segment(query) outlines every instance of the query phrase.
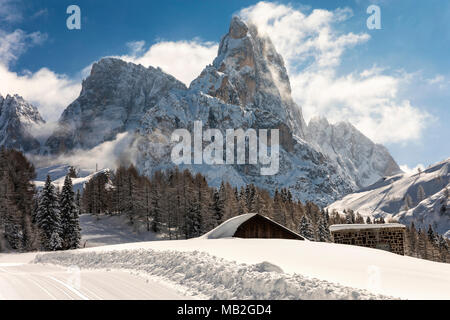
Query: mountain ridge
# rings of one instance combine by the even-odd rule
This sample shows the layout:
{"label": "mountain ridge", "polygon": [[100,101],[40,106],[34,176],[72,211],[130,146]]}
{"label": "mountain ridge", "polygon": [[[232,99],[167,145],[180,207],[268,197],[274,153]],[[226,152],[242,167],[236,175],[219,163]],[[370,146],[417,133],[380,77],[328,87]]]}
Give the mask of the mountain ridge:
{"label": "mountain ridge", "polygon": [[38,151],[40,147],[40,144],[37,138],[33,134],[33,127],[45,124],[44,120],[41,116],[37,108],[23,99],[22,97],[16,94],[12,95],[8,94],[5,98],[0,94],[0,145],[9,148],[14,148],[24,152]]}
{"label": "mountain ridge", "polygon": [[[252,183],[269,190],[286,187],[291,189],[293,196],[302,201],[312,200],[325,205],[376,180],[397,170],[398,166],[384,147],[378,147],[352,126],[349,136],[358,138],[354,145],[367,152],[357,161],[352,153],[345,147],[333,152],[325,145],[332,143],[345,145],[349,141],[348,135],[334,136],[334,140],[318,141],[315,136],[326,136],[327,130],[335,131],[335,125],[316,126],[314,135],[311,124],[307,125],[303,117],[301,109],[292,99],[289,78],[283,59],[278,53],[269,38],[260,36],[256,27],[236,17],[232,18],[228,32],[221,40],[217,56],[188,87],[159,68],[146,67],[114,58],[105,58],[94,64],[90,74],[83,82],[80,96],[64,110],[56,129],[43,146],[44,152],[53,155],[88,150],[108,141],[113,141],[119,133],[127,132],[134,138],[129,150],[123,150],[135,156],[137,167],[146,174],[151,175],[157,170],[166,169],[174,165],[170,158],[170,151],[174,144],[169,137],[175,129],[184,128],[192,131],[194,121],[202,121],[204,128],[215,128],[224,133],[227,128],[258,129],[280,129],[280,170],[276,176],[263,177],[259,175],[260,165],[229,165],[225,166],[185,165],[187,169],[203,173],[212,185],[219,185],[222,180],[227,180],[236,186]],[[370,161],[372,155],[368,150],[376,150],[379,157],[374,163]],[[367,169],[363,163],[370,163]]]}

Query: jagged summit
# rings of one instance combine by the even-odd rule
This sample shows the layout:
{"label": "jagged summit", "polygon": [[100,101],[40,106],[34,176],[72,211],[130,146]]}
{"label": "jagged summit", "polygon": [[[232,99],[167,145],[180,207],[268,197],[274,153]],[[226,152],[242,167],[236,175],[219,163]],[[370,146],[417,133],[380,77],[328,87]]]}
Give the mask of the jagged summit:
{"label": "jagged summit", "polygon": [[45,122],[36,107],[35,107],[26,101],[20,96],[16,94],[12,95],[7,94],[6,98],[0,95],[0,146],[4,146],[8,148],[14,148],[26,152],[40,149],[40,142],[32,135],[32,130],[34,126],[43,125]]}
{"label": "jagged summit", "polygon": [[206,67],[198,78],[192,82],[190,88],[194,90],[198,90],[220,99],[224,102],[258,111],[256,121],[264,125],[269,120],[266,114],[270,113],[272,119],[275,115],[279,122],[287,125],[294,135],[304,138],[306,128],[300,108],[292,100],[290,83],[283,59],[276,51],[274,46],[269,38],[259,36],[256,26],[247,24],[236,15],[231,22],[229,31],[222,39],[219,46],[218,55],[211,66]]}
{"label": "jagged summit", "polygon": [[359,188],[372,184],[384,176],[390,176],[401,172],[400,168],[384,146],[374,143],[350,123],[346,121],[334,124],[330,124],[326,118],[322,117],[316,117],[311,119],[308,125],[308,141],[316,146],[319,150],[338,163],[345,169],[354,180]]}

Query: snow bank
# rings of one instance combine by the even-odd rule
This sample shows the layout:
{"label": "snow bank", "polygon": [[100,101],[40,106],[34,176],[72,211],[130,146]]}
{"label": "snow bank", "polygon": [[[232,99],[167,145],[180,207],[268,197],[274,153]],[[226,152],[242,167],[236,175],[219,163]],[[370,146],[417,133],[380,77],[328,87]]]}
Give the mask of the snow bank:
{"label": "snow bank", "polygon": [[[228,238],[224,239],[199,239],[141,242],[82,249],[69,251],[69,254],[96,254],[100,256],[111,251],[128,251],[129,258],[133,260],[133,251],[151,250],[151,252],[174,251],[185,253],[186,260],[190,254],[200,258],[199,251],[218,258],[237,264],[256,265],[266,262],[281,268],[286,275],[301,275],[305,277],[318,279],[379,294],[407,299],[450,299],[450,264],[439,263],[395,254],[381,250],[348,245],[295,240],[275,239],[249,239]],[[203,260],[189,259],[193,269],[198,265],[203,265]],[[60,257],[64,253],[55,253]],[[55,257],[54,263],[59,262]],[[101,258],[95,258],[101,262]]]}
{"label": "snow bank", "polygon": [[35,263],[51,263],[67,266],[76,265],[82,268],[113,268],[143,271],[151,275],[160,277],[173,283],[187,287],[197,294],[203,295],[213,299],[370,299],[388,299],[389,297],[373,294],[365,290],[356,289],[296,274],[284,274],[280,267],[267,262],[251,265],[241,264],[216,257],[204,252],[196,251],[191,252],[146,250],[145,249],[132,250],[97,252],[62,252],[39,255],[35,258]]}

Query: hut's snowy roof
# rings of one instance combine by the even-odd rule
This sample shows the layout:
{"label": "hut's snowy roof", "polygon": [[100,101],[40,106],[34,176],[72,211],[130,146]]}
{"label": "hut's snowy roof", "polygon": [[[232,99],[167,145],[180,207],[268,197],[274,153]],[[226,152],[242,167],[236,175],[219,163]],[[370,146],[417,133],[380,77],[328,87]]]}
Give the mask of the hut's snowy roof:
{"label": "hut's snowy roof", "polygon": [[245,222],[257,214],[255,213],[249,213],[247,214],[243,214],[232,218],[224,222],[214,229],[202,236],[201,238],[210,239],[215,239],[233,237],[238,227]]}
{"label": "hut's snowy roof", "polygon": [[329,228],[331,232],[337,231],[352,230],[372,229],[391,228],[406,228],[403,224],[395,223],[390,223],[386,224],[341,224],[331,225]]}

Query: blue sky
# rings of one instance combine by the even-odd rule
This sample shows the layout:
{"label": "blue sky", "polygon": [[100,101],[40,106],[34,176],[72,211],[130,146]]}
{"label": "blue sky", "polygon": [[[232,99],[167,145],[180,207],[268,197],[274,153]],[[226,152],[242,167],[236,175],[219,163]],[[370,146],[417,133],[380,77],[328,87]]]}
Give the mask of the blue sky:
{"label": "blue sky", "polygon": [[[212,59],[218,41],[227,30],[231,16],[247,8],[246,14],[265,27],[280,52],[284,54],[291,78],[294,98],[304,109],[306,119],[318,115],[328,116],[332,121],[349,120],[372,139],[386,145],[398,163],[412,168],[419,164],[427,165],[450,157],[450,114],[449,109],[450,93],[450,2],[439,0],[421,1],[417,0],[375,1],[356,0],[338,1],[278,1],[266,6],[254,1],[217,0],[115,1],[98,0],[82,1],[42,0],[36,1],[0,0],[0,93],[4,95],[16,91],[38,105],[45,117],[56,120],[61,111],[78,93],[81,80],[92,63],[105,56],[119,56],[134,62],[153,65],[161,63],[163,69],[187,82]],[[76,3],[81,9],[82,22],[81,30],[67,30],[66,25],[66,7]],[[381,30],[369,30],[366,26],[367,8],[371,3],[381,7]],[[196,67],[188,68],[182,75],[172,64],[165,66],[164,56],[173,58],[176,52],[184,53],[176,60],[200,64]],[[312,48],[304,52],[297,50],[309,39],[317,40]],[[288,39],[295,36],[296,22],[299,28],[308,28],[307,36],[298,34],[298,39]],[[331,56],[336,58],[336,62],[322,64],[321,60]],[[58,92],[44,89],[47,84],[51,88],[58,88]],[[284,22],[273,26],[273,19]],[[325,42],[318,35],[330,36]],[[315,9],[322,9],[321,14]]]}

